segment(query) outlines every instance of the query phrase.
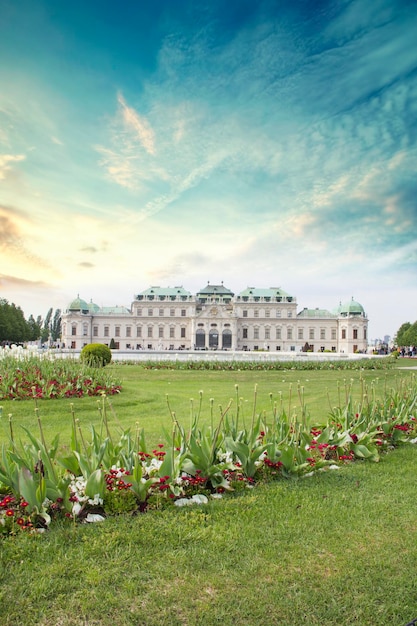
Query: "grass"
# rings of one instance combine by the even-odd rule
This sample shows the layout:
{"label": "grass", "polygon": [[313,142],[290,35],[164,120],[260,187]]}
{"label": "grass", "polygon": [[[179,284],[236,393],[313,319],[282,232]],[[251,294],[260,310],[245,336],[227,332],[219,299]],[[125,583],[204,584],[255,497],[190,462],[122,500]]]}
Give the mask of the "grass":
{"label": "grass", "polygon": [[0,606],[3,625],[88,626],[133,625],[252,625],[259,622],[267,625],[292,626],[299,623],[311,625],[401,625],[417,616],[417,530],[414,504],[417,494],[415,475],[416,449],[409,445],[385,457],[380,464],[357,463],[306,479],[261,486],[252,491],[195,509],[167,510],[130,518],[109,518],[105,523],[79,527],[55,527],[43,536],[19,535],[0,544],[1,565]]}
{"label": "grass", "polygon": [[[413,370],[359,371],[261,371],[210,371],[148,370],[138,365],[128,365],[112,364],[108,369],[109,373],[122,380],[123,392],[108,399],[108,415],[114,426],[120,423],[126,428],[134,428],[137,423],[144,428],[149,445],[155,445],[161,441],[164,427],[170,427],[170,418],[166,397],[180,422],[185,426],[189,424],[191,412],[196,413],[200,391],[204,392],[202,418],[209,418],[210,398],[214,399],[214,415],[220,415],[219,405],[225,408],[232,398],[232,411],[236,410],[237,401],[241,398],[243,416],[250,421],[253,410],[255,385],[257,389],[256,412],[271,411],[270,393],[274,401],[282,402],[287,412],[299,411],[301,402],[305,403],[313,423],[321,424],[326,422],[330,408],[345,403],[345,397],[351,386],[353,397],[359,400],[363,389],[362,380],[368,387],[369,392],[381,397],[385,390],[400,385],[400,380],[414,375]],[[47,400],[38,403],[46,439],[51,440],[59,430],[62,443],[69,439],[71,430],[71,409],[83,425],[99,425],[101,419],[99,411],[102,402],[96,398],[82,398]],[[4,401],[0,429],[0,443],[8,438],[8,415],[12,414],[15,433],[19,433],[19,424],[33,431],[37,430],[37,421],[34,401]]]}
{"label": "grass", "polygon": [[[53,626],[117,626],[169,624],[174,626],[251,625],[261,622],[266,626],[321,625],[403,625],[417,616],[417,528],[415,519],[417,488],[415,477],[417,448],[410,444],[382,457],[380,464],[358,462],[308,478],[271,483],[200,507],[170,508],[141,515],[109,518],[103,523],[83,526],[57,523],[44,535],[19,534],[0,541],[0,611],[2,625]],[[399,384],[399,378],[413,376],[412,371],[364,372],[236,372],[154,371],[135,366],[112,365],[124,382],[123,393],[110,399],[114,409],[113,424],[118,420],[126,427],[139,421],[152,441],[160,441],[163,427],[171,423],[166,403],[166,393],[181,422],[188,424],[192,396],[196,407],[200,389],[204,391],[204,415],[208,415],[209,397],[223,405],[236,396],[235,384],[246,408],[245,415],[251,416],[255,385],[257,385],[257,411],[269,410],[269,392],[291,406],[299,405],[297,386],[304,387],[304,398],[314,422],[324,421],[330,405],[337,404],[339,392],[344,403],[345,384],[358,399],[363,389],[360,377],[378,394]],[[70,435],[70,402],[84,425],[100,420],[96,399],[82,398],[74,400],[49,400],[38,403],[47,440],[60,431],[63,443]],[[20,423],[33,430],[36,426],[33,401],[3,402],[3,441],[7,440],[7,414],[12,412],[16,432]]]}

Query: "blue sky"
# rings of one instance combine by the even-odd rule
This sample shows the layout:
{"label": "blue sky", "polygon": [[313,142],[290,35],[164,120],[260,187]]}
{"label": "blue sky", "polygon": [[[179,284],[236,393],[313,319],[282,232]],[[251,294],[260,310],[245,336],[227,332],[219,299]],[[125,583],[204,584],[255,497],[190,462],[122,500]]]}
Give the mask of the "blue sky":
{"label": "blue sky", "polygon": [[50,308],[64,308],[77,294],[100,305],[130,305],[134,295],[152,285],[182,285],[194,293],[208,283],[223,283],[235,292],[252,287],[281,287],[296,297],[299,307],[333,308],[354,296],[369,314],[371,339],[394,334],[403,322],[417,320],[417,4],[412,1],[373,0],[291,1],[206,0],[108,1],[2,0],[0,10],[0,296],[21,306],[26,316],[44,314]]}

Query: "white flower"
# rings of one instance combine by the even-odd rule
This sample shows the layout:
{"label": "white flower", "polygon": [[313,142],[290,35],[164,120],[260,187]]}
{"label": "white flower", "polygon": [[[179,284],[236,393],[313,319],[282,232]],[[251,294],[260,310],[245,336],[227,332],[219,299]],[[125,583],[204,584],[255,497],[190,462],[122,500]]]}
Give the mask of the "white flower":
{"label": "white flower", "polygon": [[208,499],[205,495],[201,494],[195,494],[191,499],[192,503],[203,504],[204,504],[208,503]]}
{"label": "white flower", "polygon": [[99,494],[95,494],[94,499],[88,499],[88,503],[92,505],[101,505],[103,504],[103,500],[100,496]]}
{"label": "white flower", "polygon": [[329,466],[329,470],[336,470],[340,469],[340,467],[336,465],[332,464],[334,465],[331,465]]}
{"label": "white flower", "polygon": [[417,437],[413,439],[410,439],[409,441],[410,443],[415,444],[417,443]]}
{"label": "white flower", "polygon": [[211,498],[214,499],[220,499],[224,496],[220,493],[213,493],[212,495],[211,493]]}
{"label": "white flower", "polygon": [[79,515],[80,512],[82,507],[81,508],[81,504],[79,502],[75,502],[73,505],[72,510],[74,516]]}
{"label": "white flower", "polygon": [[224,453],[220,452],[218,452],[217,456],[219,461],[222,462],[229,463],[233,463],[233,453],[230,451],[228,451]]}
{"label": "white flower", "polygon": [[189,499],[185,498],[180,498],[174,502],[174,505],[178,507],[188,506],[189,505],[191,501]]}
{"label": "white flower", "polygon": [[185,498],[181,498],[175,501],[174,505],[179,507],[188,506],[195,504],[204,504],[208,503],[208,499],[205,495],[201,494],[196,494],[189,499]]}
{"label": "white flower", "polygon": [[92,523],[105,521],[105,518],[102,516],[98,514],[94,514],[88,513],[85,519],[85,523]]}

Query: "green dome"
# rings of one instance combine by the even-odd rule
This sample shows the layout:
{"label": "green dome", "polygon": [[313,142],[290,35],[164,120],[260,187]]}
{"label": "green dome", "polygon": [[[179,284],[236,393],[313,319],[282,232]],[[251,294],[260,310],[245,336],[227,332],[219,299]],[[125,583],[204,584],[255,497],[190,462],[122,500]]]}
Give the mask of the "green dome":
{"label": "green dome", "polygon": [[351,301],[348,302],[341,305],[338,310],[338,313],[343,316],[347,316],[351,315],[356,316],[365,316],[365,312],[362,305],[356,301],[352,297]]}
{"label": "green dome", "polygon": [[96,304],[92,302],[92,300],[91,299],[89,304],[88,302],[88,308],[91,313],[97,313],[100,309],[100,307]]}
{"label": "green dome", "polygon": [[70,311],[80,311],[84,313],[89,313],[89,306],[86,301],[77,296],[77,298],[72,301],[68,307],[69,312]]}

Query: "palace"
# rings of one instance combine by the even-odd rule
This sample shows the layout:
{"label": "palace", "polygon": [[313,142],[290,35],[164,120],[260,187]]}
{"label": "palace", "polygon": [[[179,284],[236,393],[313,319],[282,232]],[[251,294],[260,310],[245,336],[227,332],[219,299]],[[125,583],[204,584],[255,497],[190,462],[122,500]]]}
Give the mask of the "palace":
{"label": "palace", "polygon": [[363,306],[354,300],[339,305],[333,312],[323,309],[303,309],[298,312],[296,298],[280,288],[248,288],[236,295],[222,284],[208,285],[194,295],[181,286],[173,287],[153,286],[138,294],[129,309],[125,307],[102,307],[77,297],[62,315],[62,341],[65,347],[78,350],[88,343],[103,343],[117,350],[192,350],[303,351],[323,352],[328,351],[344,353],[366,352],[368,321]]}

